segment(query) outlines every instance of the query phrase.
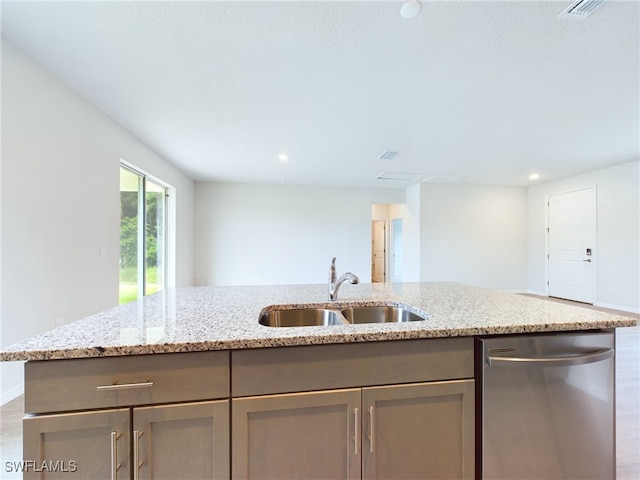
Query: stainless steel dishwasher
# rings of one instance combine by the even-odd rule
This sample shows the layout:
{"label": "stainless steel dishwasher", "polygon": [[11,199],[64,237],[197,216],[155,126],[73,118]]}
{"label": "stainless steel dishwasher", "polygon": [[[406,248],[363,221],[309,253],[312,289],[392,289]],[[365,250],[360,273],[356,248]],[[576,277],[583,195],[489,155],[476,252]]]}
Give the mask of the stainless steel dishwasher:
{"label": "stainless steel dishwasher", "polygon": [[485,479],[534,479],[539,480],[562,479],[615,479],[615,446],[614,335],[613,330],[595,330],[586,332],[480,337],[476,339],[477,417],[479,423],[477,442],[477,477]]}

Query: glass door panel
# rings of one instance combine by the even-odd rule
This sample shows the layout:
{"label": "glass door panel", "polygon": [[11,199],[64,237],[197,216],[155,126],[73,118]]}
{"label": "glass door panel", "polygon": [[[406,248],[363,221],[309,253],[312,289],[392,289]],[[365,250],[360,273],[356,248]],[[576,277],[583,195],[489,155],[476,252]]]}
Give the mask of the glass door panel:
{"label": "glass door panel", "polygon": [[142,186],[142,178],[137,174],[126,168],[120,167],[120,205],[121,209],[120,220],[120,259],[119,282],[119,303],[123,304],[138,298],[138,277],[139,243],[138,239],[139,223],[139,199]]}
{"label": "glass door panel", "polygon": [[165,201],[166,195],[165,188],[147,179],[145,193],[146,212],[145,225],[145,296],[164,289],[165,255]]}
{"label": "glass door panel", "polygon": [[120,228],[120,259],[119,304],[125,303],[164,289],[166,272],[166,209],[167,188],[159,183],[151,180],[140,173],[125,166],[120,167],[120,199],[121,205]]}

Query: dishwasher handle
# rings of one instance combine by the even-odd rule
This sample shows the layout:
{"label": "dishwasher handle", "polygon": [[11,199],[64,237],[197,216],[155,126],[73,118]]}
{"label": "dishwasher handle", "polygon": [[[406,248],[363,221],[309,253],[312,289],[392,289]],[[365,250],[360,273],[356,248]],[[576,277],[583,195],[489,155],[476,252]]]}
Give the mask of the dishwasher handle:
{"label": "dishwasher handle", "polygon": [[614,353],[614,348],[607,348],[579,355],[574,355],[547,357],[510,357],[506,356],[502,357],[488,356],[486,362],[486,366],[503,366],[526,367],[562,367],[588,364],[603,361],[613,357]]}

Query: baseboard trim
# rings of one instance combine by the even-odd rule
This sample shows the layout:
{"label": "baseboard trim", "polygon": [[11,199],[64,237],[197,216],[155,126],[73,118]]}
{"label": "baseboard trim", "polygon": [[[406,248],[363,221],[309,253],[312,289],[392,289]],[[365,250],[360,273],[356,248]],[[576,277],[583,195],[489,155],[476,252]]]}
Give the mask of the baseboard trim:
{"label": "baseboard trim", "polygon": [[606,303],[602,302],[595,302],[593,306],[610,309],[622,311],[635,314],[640,314],[640,308],[619,305]]}
{"label": "baseboard trim", "polygon": [[508,292],[512,293],[529,295],[533,295],[547,298],[548,297],[547,293],[543,291],[529,290],[508,290]]}
{"label": "baseboard trim", "polygon": [[[605,302],[594,302],[592,306],[603,308],[636,314],[640,314],[640,308],[607,303]],[[514,293],[529,295],[533,295],[542,297],[549,298],[546,292],[542,292],[533,290],[526,290],[522,291],[511,291]],[[581,302],[575,302],[579,305]]]}

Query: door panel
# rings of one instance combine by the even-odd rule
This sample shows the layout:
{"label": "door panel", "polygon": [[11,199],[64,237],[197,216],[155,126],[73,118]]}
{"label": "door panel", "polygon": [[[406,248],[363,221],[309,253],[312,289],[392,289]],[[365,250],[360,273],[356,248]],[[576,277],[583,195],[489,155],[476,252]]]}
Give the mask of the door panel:
{"label": "door panel", "polygon": [[114,479],[128,479],[130,471],[129,454],[130,449],[129,424],[129,409],[124,409],[26,417],[23,422],[24,459],[35,461],[39,471],[34,468],[28,469],[24,472],[24,479]]}
{"label": "door panel", "polygon": [[361,474],[359,427],[360,389],[350,389],[322,392],[303,393],[232,399],[233,421],[233,457],[232,471],[234,479],[252,479],[265,478],[282,480],[289,479],[359,479]]}
{"label": "door panel", "polygon": [[586,189],[549,196],[548,213],[548,295],[588,303],[594,303],[594,271],[595,267],[594,246],[594,192],[592,188]]}
{"label": "door panel", "polygon": [[[136,450],[140,479],[177,479],[186,480],[225,479],[229,477],[229,402],[225,400],[206,402],[135,408],[133,418],[134,463],[136,463]],[[137,437],[138,446],[134,445]]]}
{"label": "door panel", "polygon": [[398,386],[363,388],[363,413],[365,417],[363,429],[363,479],[472,479],[474,474],[474,380],[461,380]]}

